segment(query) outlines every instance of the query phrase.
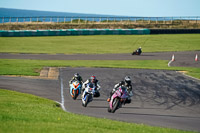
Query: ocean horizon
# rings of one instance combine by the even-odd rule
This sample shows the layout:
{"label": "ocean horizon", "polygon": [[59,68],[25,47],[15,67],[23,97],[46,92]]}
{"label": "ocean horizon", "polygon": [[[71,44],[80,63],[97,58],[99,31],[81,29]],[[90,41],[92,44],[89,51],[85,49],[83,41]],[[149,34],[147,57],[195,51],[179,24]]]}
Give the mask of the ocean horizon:
{"label": "ocean horizon", "polygon": [[94,21],[98,22],[103,21],[120,21],[124,19],[124,20],[129,21],[147,20],[152,21],[161,21],[180,20],[200,20],[200,17],[151,17],[131,16],[122,16],[112,15],[92,14],[77,13],[65,12],[60,12],[46,11],[30,10],[20,9],[4,8],[0,8],[0,23],[22,22],[31,22],[29,21],[36,22],[68,22],[73,20],[77,20],[80,19],[84,21]]}
{"label": "ocean horizon", "polygon": [[125,17],[127,16],[122,16],[110,15],[94,14],[77,13],[66,12],[62,12],[46,11],[32,10],[20,9],[4,8],[0,8],[0,17],[34,17],[43,16],[50,17],[52,16],[65,17],[63,16],[68,17],[101,17],[99,16],[104,17]]}

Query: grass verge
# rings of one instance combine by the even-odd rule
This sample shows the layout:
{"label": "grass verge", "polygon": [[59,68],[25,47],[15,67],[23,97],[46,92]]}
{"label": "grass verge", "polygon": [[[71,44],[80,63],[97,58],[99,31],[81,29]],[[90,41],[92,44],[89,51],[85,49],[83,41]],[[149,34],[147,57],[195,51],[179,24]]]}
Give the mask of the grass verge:
{"label": "grass verge", "polygon": [[87,54],[93,54],[116,53],[130,53],[141,45],[143,48],[143,52],[152,52],[175,51],[189,51],[200,50],[200,34],[167,34],[165,35],[109,35],[87,36],[67,36],[45,37],[0,37],[0,52],[9,53],[44,53],[53,54],[57,53],[72,54],[80,54],[78,53]]}
{"label": "grass verge", "polygon": [[37,76],[39,75],[38,70],[40,70],[44,67],[94,67],[99,67],[118,68],[129,68],[148,69],[153,69],[170,70],[183,71],[187,71],[188,76],[189,75],[200,79],[200,69],[198,68],[184,67],[167,67],[168,61],[164,60],[116,60],[68,60],[64,61],[60,60],[34,60],[14,59],[0,59],[0,75],[24,75]]}
{"label": "grass verge", "polygon": [[183,131],[174,129],[155,127],[153,127],[141,124],[136,124],[116,121],[100,118],[96,118],[65,112],[60,108],[58,104],[53,101],[42,98],[28,94],[19,93],[17,92],[0,89],[0,132],[4,133],[11,132],[19,133],[26,132],[44,132],[42,133],[49,132],[47,133],[68,132],[72,133],[75,132],[81,132],[85,133],[98,132],[102,133],[103,132],[113,133],[114,132],[118,133],[119,132],[124,132],[145,133],[143,132],[152,133],[190,133],[190,131]]}

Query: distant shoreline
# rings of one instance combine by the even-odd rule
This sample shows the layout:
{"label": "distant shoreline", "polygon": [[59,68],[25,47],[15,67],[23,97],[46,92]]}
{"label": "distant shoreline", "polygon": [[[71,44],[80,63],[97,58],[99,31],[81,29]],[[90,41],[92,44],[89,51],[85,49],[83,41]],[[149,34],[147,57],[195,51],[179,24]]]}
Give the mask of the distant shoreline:
{"label": "distant shoreline", "polygon": [[155,24],[137,23],[97,23],[86,23],[88,24],[83,23],[77,24],[79,23],[72,23],[74,24],[68,23],[59,23],[37,22],[33,23],[28,22],[24,23],[12,23],[0,24],[0,30],[41,30],[60,29],[145,29],[143,28],[152,29],[200,29],[200,22],[196,24],[197,23],[185,24],[184,23],[178,24]]}

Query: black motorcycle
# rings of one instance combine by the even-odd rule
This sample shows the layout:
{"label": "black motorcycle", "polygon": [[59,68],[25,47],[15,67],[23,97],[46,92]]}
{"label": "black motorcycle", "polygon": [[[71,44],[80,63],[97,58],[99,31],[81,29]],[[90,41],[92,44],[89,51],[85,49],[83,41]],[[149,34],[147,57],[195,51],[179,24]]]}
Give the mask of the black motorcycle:
{"label": "black motorcycle", "polygon": [[132,53],[132,55],[140,55],[142,52],[141,48],[138,48],[137,50]]}

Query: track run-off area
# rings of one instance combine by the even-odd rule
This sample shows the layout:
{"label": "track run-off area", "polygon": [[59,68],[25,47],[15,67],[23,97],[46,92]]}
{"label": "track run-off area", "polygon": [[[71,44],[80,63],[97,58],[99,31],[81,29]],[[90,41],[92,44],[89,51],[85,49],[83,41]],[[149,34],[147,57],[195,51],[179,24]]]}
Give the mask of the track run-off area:
{"label": "track run-off area", "polygon": [[[188,77],[176,71],[160,70],[134,69],[110,68],[73,68],[68,67],[64,68],[59,68],[59,76],[58,80],[38,79],[34,79],[22,77],[14,77],[0,76],[0,88],[4,89],[13,90],[20,92],[33,94],[59,102],[62,106],[63,110],[70,112],[96,117],[106,118],[116,120],[137,123],[143,123],[148,125],[173,128],[178,129],[200,131],[200,80]],[[144,53],[140,56],[132,56],[129,54],[113,54],[91,55],[65,55],[59,54],[55,55],[41,54],[14,54],[0,53],[0,59],[29,59],[52,60],[167,60],[171,60],[173,53],[175,56],[175,61],[170,64],[170,66],[193,67],[200,68],[200,62],[194,60],[196,54],[200,55],[200,51],[193,51],[189,52],[175,52],[153,53]],[[72,99],[69,93],[69,84],[68,82],[72,77],[74,73],[79,73],[82,77],[84,81],[94,74],[99,80],[101,88],[101,95],[99,98],[95,98],[86,108],[82,106],[80,95],[76,101]],[[107,112],[108,104],[106,100],[114,85],[123,79],[127,75],[131,77],[132,79],[133,92],[132,103],[125,105],[113,114]]]}

